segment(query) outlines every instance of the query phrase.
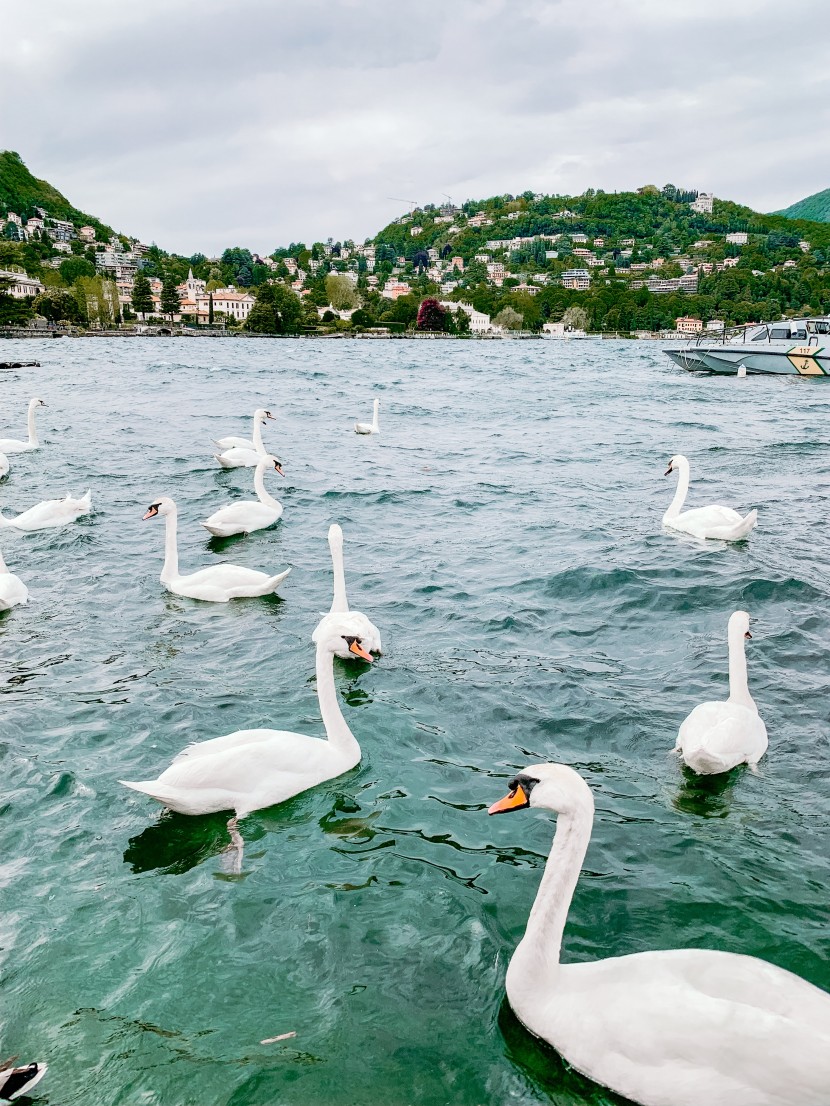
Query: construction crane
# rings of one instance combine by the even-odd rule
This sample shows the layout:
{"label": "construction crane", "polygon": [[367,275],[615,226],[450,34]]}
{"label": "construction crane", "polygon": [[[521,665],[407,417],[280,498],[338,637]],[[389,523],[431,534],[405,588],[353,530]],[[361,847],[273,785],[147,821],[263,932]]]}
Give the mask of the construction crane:
{"label": "construction crane", "polygon": [[387,199],[392,200],[398,202],[402,202],[410,205],[410,215],[418,205],[417,201],[410,200],[397,197],[386,197]]}

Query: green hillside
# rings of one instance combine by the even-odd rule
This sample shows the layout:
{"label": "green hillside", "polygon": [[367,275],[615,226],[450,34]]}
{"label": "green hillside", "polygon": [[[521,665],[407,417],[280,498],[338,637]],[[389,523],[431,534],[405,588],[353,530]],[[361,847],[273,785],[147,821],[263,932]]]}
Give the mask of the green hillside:
{"label": "green hillside", "polygon": [[34,177],[16,152],[10,151],[0,151],[0,213],[14,212],[25,219],[34,215],[36,207],[42,207],[50,216],[70,221],[76,226],[89,225],[95,227],[100,239],[107,239],[113,232],[111,228],[103,224],[96,218],[78,210],[55,188],[47,182]]}
{"label": "green hillside", "polygon": [[789,218],[811,220],[821,222],[830,222],[830,188],[822,191],[805,198],[776,213]]}

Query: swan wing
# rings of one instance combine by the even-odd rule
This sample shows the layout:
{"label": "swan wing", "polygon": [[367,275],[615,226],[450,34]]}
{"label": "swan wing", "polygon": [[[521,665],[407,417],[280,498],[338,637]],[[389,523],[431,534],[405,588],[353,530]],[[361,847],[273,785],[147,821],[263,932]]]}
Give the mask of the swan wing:
{"label": "swan wing", "polygon": [[[363,645],[370,653],[382,653],[380,632],[367,616],[358,611],[351,610],[346,612],[331,612],[323,616],[312,634],[312,642],[316,644],[320,640],[334,635],[359,637]],[[354,659],[355,655],[349,652],[347,643],[343,641],[342,648],[336,649],[336,655],[344,659]]]}
{"label": "swan wing", "polygon": [[222,467],[228,468],[241,467],[255,467],[259,462],[262,455],[253,449],[234,447],[216,455],[214,455]]}
{"label": "swan wing", "polygon": [[735,540],[746,535],[757,524],[757,511],[752,511],[745,517],[730,508],[715,504],[684,512],[672,518],[665,518],[665,524],[674,529],[702,538],[719,538],[723,540]]}
{"label": "swan wing", "polygon": [[549,989],[547,1002],[540,994],[519,1015],[531,1030],[550,1042],[578,1070],[636,1102],[662,1106],[812,1106],[825,1104],[830,1083],[830,996],[792,973],[755,958],[723,952],[690,949],[645,953],[562,967],[557,987]]}
{"label": "swan wing", "polygon": [[33,530],[60,525],[71,522],[81,514],[88,512],[90,505],[88,494],[81,499],[74,499],[67,497],[62,500],[44,501],[19,515],[9,522],[14,526],[20,529]]}
{"label": "swan wing", "polygon": [[248,450],[256,450],[255,444],[252,440],[234,436],[228,436],[214,441],[214,444],[218,446],[222,451],[238,448]]}
{"label": "swan wing", "polygon": [[25,451],[29,449],[29,442],[13,439],[0,439],[0,452],[5,454]]}
{"label": "swan wing", "polygon": [[189,575],[178,577],[167,585],[173,592],[187,597],[217,602],[224,602],[233,598],[262,596],[273,592],[292,570],[289,569],[272,577],[263,572],[229,564],[221,564],[203,569]]}
{"label": "swan wing", "polygon": [[25,584],[15,574],[7,572],[0,574],[0,610],[8,610],[14,605],[28,603],[28,590]]}
{"label": "swan wing", "polygon": [[127,786],[147,794],[184,813],[233,809],[242,814],[279,803],[349,769],[348,760],[327,741],[285,731],[256,730],[239,732],[203,743],[207,748],[192,747],[186,750],[154,781],[122,782]]}
{"label": "swan wing", "polygon": [[684,721],[680,727],[676,746],[689,766],[702,773],[727,771],[741,763],[757,763],[767,750],[768,741],[765,726],[758,713],[738,703],[724,702],[707,702],[697,706]]}
{"label": "swan wing", "polygon": [[281,517],[283,509],[277,510],[254,500],[234,503],[218,510],[201,524],[211,532],[248,532],[270,526]]}

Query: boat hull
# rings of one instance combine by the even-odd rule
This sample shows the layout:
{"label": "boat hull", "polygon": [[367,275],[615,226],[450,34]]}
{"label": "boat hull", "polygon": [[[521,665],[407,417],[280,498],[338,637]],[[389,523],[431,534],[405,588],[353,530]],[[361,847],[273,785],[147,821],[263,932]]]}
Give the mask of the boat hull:
{"label": "boat hull", "polygon": [[729,345],[697,345],[676,349],[664,349],[667,356],[681,367],[688,370],[734,376],[742,366],[748,375],[792,375],[816,377],[830,377],[830,348],[815,346],[788,346],[780,348],[770,348],[770,343],[758,350],[747,344]]}

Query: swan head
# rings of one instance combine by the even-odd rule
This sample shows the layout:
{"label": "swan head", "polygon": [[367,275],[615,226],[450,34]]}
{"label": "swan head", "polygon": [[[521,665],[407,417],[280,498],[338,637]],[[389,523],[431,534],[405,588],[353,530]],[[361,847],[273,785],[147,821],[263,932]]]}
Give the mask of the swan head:
{"label": "swan head", "polygon": [[581,810],[593,810],[593,799],[590,789],[584,779],[574,769],[562,764],[544,763],[525,767],[509,782],[509,794],[489,807],[488,814],[507,813],[530,807],[552,810],[559,814],[573,814]]}
{"label": "swan head", "polygon": [[730,617],[728,625],[728,633],[730,637],[734,636],[738,637],[742,636],[746,639],[751,639],[752,635],[749,630],[750,617],[747,612],[739,610],[733,613]]}
{"label": "swan head", "polygon": [[667,471],[663,474],[667,476],[677,469],[681,468],[683,464],[689,465],[687,459],[682,455],[675,455],[669,459]]}
{"label": "swan head", "polygon": [[255,411],[254,418],[264,425],[268,419],[275,420],[275,416],[272,415],[270,411],[260,408]]}
{"label": "swan head", "polygon": [[272,468],[284,477],[285,475],[282,466],[281,461],[277,458],[271,455],[265,454],[259,462],[258,466],[264,469],[268,468]]}
{"label": "swan head", "polygon": [[158,516],[165,516],[176,512],[176,506],[174,501],[168,497],[162,497],[152,502],[142,519],[145,520]]}
{"label": "swan head", "polygon": [[341,633],[342,628],[333,624],[325,629],[324,633],[318,638],[315,637],[318,650],[329,653],[342,655],[346,651],[353,656],[371,663],[374,659],[369,651],[364,647],[361,636],[349,633]]}
{"label": "swan head", "polygon": [[30,400],[29,409],[33,410],[38,407],[45,407],[47,406],[43,400],[37,397],[35,397]]}

